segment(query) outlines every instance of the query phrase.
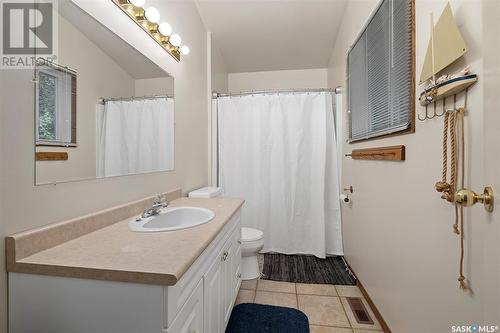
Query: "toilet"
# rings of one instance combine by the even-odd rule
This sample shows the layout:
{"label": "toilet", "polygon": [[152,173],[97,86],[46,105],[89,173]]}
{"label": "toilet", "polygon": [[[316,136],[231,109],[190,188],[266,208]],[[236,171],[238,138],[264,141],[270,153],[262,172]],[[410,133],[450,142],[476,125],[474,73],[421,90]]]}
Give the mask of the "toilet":
{"label": "toilet", "polygon": [[[241,252],[242,256],[241,271],[241,280],[249,280],[259,278],[261,274],[258,261],[258,254],[264,245],[264,235],[262,231],[254,228],[242,227],[241,234],[241,241],[242,245]],[[188,197],[193,198],[212,198],[222,196],[222,189],[219,187],[205,187],[189,192]]]}
{"label": "toilet", "polygon": [[241,254],[242,252],[242,261],[241,265],[242,280],[249,280],[259,278],[261,274],[258,261],[258,255],[259,251],[263,248],[264,244],[264,237],[262,231],[254,228],[242,227],[241,233],[242,247]]}

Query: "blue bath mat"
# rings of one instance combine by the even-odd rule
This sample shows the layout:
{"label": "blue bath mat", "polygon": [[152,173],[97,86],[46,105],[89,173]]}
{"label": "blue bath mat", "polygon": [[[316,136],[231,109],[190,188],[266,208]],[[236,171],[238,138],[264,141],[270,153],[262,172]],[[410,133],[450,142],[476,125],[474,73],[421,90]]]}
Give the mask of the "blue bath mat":
{"label": "blue bath mat", "polygon": [[225,333],[309,333],[309,325],[307,316],[303,312],[291,308],[257,304],[243,303],[234,307]]}

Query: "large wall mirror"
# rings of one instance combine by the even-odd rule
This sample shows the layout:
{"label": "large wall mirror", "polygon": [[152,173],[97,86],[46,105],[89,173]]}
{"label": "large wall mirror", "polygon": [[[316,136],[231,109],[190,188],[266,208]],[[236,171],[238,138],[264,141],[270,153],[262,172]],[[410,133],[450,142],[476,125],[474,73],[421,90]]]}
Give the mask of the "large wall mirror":
{"label": "large wall mirror", "polygon": [[51,62],[39,56],[35,72],[34,96],[36,185],[44,184],[174,170],[174,78],[141,53],[90,16],[70,1],[60,1],[58,11],[58,52],[56,60]]}

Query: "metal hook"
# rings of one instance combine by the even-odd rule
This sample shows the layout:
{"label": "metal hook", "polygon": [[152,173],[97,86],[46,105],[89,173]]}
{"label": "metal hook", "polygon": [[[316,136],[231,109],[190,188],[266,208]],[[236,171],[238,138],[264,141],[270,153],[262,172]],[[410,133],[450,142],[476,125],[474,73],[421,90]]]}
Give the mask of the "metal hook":
{"label": "metal hook", "polygon": [[423,121],[425,121],[427,118],[428,110],[427,112],[428,106],[426,103],[425,108],[425,116],[422,118],[421,118],[419,113],[417,116],[418,120]]}
{"label": "metal hook", "polygon": [[440,117],[444,115],[446,112],[446,98],[447,97],[443,98],[442,108],[442,112],[441,114],[437,114],[436,112],[436,116]]}
{"label": "metal hook", "polygon": [[432,119],[436,117],[437,113],[436,115],[436,102],[433,102],[433,113],[432,117],[427,118],[430,119]]}

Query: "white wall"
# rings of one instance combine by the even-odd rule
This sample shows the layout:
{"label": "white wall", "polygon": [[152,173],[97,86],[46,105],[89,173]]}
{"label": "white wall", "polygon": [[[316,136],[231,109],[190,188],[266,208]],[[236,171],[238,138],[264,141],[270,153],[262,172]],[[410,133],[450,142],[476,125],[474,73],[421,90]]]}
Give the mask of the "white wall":
{"label": "white wall", "polygon": [[207,91],[207,101],[208,109],[210,110],[208,120],[208,131],[209,139],[207,143],[208,145],[208,170],[209,184],[212,186],[216,186],[216,169],[213,164],[214,159],[216,155],[216,150],[213,149],[214,142],[213,134],[215,130],[215,123],[216,111],[212,97],[213,93],[228,93],[228,74],[226,65],[216,41],[213,37],[211,32],[207,32],[207,44],[209,48],[207,51],[207,75],[210,79]]}
{"label": "white wall", "polygon": [[[488,275],[484,273],[489,265],[498,265],[498,261],[485,262],[482,240],[491,232],[481,220],[471,220],[472,209],[466,209],[466,253],[465,274],[470,280],[474,294],[464,293],[458,289],[459,238],[452,232],[453,208],[442,201],[434,188],[434,184],[441,176],[441,163],[442,117],[424,122],[416,122],[416,133],[354,144],[343,143],[343,154],[359,148],[405,144],[407,150],[405,162],[361,161],[343,157],[343,187],[352,185],[354,190],[352,207],[343,206],[343,226],[346,257],[377,306],[393,332],[450,332],[450,325],[489,324],[487,318],[500,320],[500,312],[493,316],[490,308],[498,309],[498,298],[495,302],[488,294],[495,291],[487,288]],[[468,164],[467,187],[479,190],[484,186],[482,175],[483,146],[482,135],[483,85],[481,79],[483,73],[482,54],[482,6],[485,1],[451,0],[451,4],[458,25],[471,50],[452,70],[469,63],[473,72],[479,74],[480,80],[469,92],[469,112],[467,116]],[[328,87],[346,86],[345,77],[347,50],[378,1],[349,1],[332,55],[328,76]],[[429,39],[429,13],[434,11],[434,17],[438,18],[447,1],[441,0],[417,0],[416,5],[416,73],[418,78]],[[417,104],[416,111],[420,114],[424,109]],[[458,98],[458,105],[463,105],[463,98]]]}
{"label": "white wall", "polygon": [[228,78],[229,92],[238,92],[256,90],[290,89],[327,88],[327,79],[328,69],[306,69],[304,70],[292,70],[270,71],[258,72],[236,73],[230,73]]}
{"label": "white wall", "polygon": [[214,38],[211,38],[211,92],[228,93],[228,75],[225,63],[221,53]]}
{"label": "white wall", "polygon": [[135,81],[135,87],[134,96],[141,96],[162,95],[166,95],[170,96],[174,95],[174,89],[175,81],[173,77],[159,77],[161,78],[137,79]]}
{"label": "white wall", "polygon": [[[175,77],[176,102],[175,171],[142,175],[137,175],[91,181],[76,182],[51,186],[33,186],[34,169],[33,156],[33,96],[26,94],[20,98],[19,92],[31,89],[31,81],[19,79],[19,71],[0,71],[0,112],[1,133],[0,138],[2,156],[9,156],[1,161],[0,183],[2,187],[0,208],[9,207],[0,211],[0,248],[4,248],[4,236],[27,229],[67,219],[178,187],[185,193],[190,190],[207,184],[207,107],[206,32],[193,1],[162,1],[148,0],[152,5],[156,6],[191,48],[191,53],[178,63],[141,30],[110,1],[94,0],[82,1],[101,22],[130,43]],[[0,332],[6,332],[6,288],[5,257],[1,255],[0,263]]]}

